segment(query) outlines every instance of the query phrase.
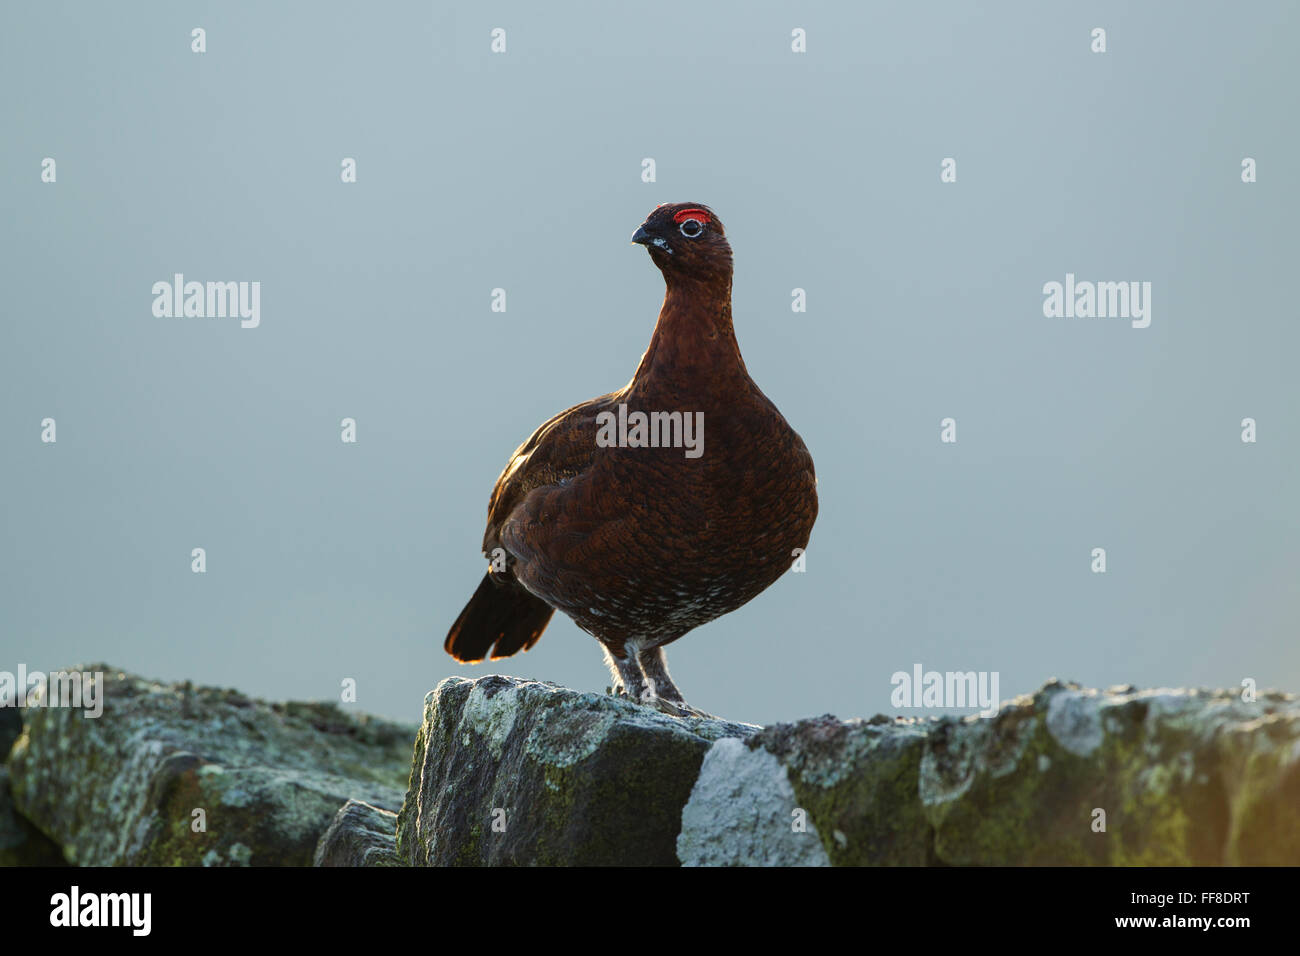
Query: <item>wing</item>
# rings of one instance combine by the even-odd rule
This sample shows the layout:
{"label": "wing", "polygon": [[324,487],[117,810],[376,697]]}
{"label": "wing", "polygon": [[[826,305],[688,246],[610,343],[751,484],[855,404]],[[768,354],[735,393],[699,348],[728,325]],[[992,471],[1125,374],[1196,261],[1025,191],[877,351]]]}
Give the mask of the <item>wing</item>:
{"label": "wing", "polygon": [[491,552],[500,545],[501,527],[529,493],[538,488],[563,484],[583,473],[591,465],[596,453],[597,414],[614,408],[619,393],[610,393],[564,410],[541,425],[514,453],[496,483],[489,504],[483,547],[485,556],[491,557]]}

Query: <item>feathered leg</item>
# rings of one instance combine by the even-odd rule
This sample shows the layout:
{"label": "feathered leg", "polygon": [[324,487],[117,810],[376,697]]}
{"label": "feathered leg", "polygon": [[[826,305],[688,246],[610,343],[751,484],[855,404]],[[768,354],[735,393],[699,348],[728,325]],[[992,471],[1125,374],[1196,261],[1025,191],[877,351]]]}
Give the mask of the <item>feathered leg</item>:
{"label": "feathered leg", "polygon": [[607,647],[602,645],[606,664],[610,669],[614,685],[610,692],[617,696],[625,696],[638,703],[642,703],[649,689],[635,655],[624,649],[624,655],[621,659]]}
{"label": "feathered leg", "polygon": [[651,688],[652,697],[643,702],[671,715],[682,717],[690,716],[709,718],[713,716],[688,705],[668,673],[665,650],[661,646],[640,651],[639,658],[640,668]]}

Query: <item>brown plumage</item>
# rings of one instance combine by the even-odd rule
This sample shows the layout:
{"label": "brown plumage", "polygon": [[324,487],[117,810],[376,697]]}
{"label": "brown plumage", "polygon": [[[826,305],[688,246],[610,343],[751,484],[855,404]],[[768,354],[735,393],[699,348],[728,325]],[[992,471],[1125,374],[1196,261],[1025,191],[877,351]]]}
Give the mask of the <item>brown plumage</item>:
{"label": "brown plumage", "polygon": [[[482,550],[491,562],[488,573],[449,632],[444,647],[458,661],[496,660],[533,647],[556,608],[601,642],[619,691],[670,713],[694,714],[668,675],[663,647],[691,630],[747,603],[791,566],[796,549],[806,548],[818,509],[813,462],[803,442],[749,376],[736,342],[731,313],[732,254],[720,220],[700,204],[669,204],[658,207],[633,235],[665,276],[666,294],[651,341],[631,381],[622,389],[565,410],[542,425],[515,452],[492,492]],[[661,447],[640,447],[650,435],[635,428],[636,412],[656,413]],[[699,421],[702,412],[702,437],[685,431]],[[688,447],[663,447],[674,435]],[[663,413],[680,413],[680,427]]]}

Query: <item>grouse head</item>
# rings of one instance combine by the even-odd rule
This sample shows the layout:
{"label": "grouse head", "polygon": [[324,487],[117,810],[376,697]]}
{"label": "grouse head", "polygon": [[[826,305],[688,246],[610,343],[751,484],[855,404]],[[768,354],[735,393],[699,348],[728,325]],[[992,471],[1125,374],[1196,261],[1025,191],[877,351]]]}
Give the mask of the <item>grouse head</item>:
{"label": "grouse head", "polygon": [[646,245],[652,259],[668,280],[678,276],[700,280],[720,279],[730,281],[732,269],[732,253],[721,222],[709,208],[697,203],[669,203],[658,206],[631,237],[631,242]]}

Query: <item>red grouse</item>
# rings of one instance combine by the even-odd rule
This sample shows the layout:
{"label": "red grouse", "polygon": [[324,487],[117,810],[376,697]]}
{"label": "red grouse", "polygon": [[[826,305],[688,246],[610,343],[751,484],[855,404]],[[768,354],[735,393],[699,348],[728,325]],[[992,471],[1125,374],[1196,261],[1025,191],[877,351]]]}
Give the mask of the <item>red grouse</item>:
{"label": "red grouse", "polygon": [[668,674],[664,647],[690,631],[745,604],[778,579],[809,540],[818,509],[813,461],[804,443],[749,376],[738,347],[731,315],[732,253],[719,218],[700,204],[665,204],[653,211],[631,240],[644,245],[666,281],[666,294],[648,349],[626,387],[565,410],[543,424],[514,453],[492,490],[483,547],[490,569],[447,635],[445,650],[464,663],[504,658],[535,645],[556,608],[601,642],[619,693],[679,716],[702,714],[688,706]]}

